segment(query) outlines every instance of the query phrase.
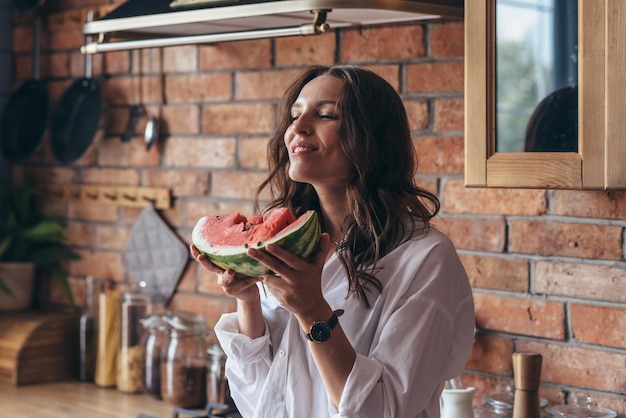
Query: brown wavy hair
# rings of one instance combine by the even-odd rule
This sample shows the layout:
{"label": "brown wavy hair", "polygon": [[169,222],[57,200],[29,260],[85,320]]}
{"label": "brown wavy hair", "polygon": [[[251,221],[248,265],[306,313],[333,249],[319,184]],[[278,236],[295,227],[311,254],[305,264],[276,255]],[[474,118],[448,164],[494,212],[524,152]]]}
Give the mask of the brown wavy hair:
{"label": "brown wavy hair", "polygon": [[414,177],[417,166],[407,115],[401,98],[390,84],[372,71],[354,66],[341,65],[332,67],[310,66],[286,91],[281,103],[277,127],[268,144],[269,175],[258,188],[256,197],[257,205],[262,191],[269,186],[271,200],[264,210],[266,212],[276,207],[288,207],[298,216],[310,209],[320,211],[320,203],[315,190],[310,184],[292,181],[288,176],[289,164],[288,150],[284,143],[284,134],[291,124],[291,107],[305,84],[322,75],[329,75],[344,80],[344,85],[338,104],[342,120],[340,126],[341,147],[353,162],[352,173],[345,191],[348,203],[341,230],[347,232],[337,247],[338,256],[345,269],[349,282],[349,294],[354,294],[369,308],[367,294],[372,288],[382,292],[382,283],[376,278],[377,262],[393,249],[416,233],[425,234],[430,226],[430,220],[439,212],[440,204],[437,196],[417,186]]}

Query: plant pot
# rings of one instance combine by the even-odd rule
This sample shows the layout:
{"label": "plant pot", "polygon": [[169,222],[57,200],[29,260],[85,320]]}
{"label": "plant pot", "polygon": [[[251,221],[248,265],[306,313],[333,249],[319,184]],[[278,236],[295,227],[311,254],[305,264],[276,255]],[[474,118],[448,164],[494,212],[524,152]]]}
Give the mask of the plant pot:
{"label": "plant pot", "polygon": [[5,293],[0,291],[0,311],[7,311],[28,310],[32,306],[36,266],[32,263],[10,263],[0,262],[0,276],[5,284],[12,292],[14,296]]}

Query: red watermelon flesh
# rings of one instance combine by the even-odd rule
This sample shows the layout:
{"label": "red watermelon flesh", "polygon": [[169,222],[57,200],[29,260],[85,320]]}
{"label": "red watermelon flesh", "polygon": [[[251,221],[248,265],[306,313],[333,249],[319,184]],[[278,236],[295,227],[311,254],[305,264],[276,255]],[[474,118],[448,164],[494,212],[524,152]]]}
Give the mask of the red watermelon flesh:
{"label": "red watermelon flesh", "polygon": [[262,215],[252,215],[249,219],[238,213],[214,216],[208,218],[205,222],[202,234],[205,237],[210,237],[211,244],[223,246],[240,246],[262,242],[274,236],[296,220],[292,212],[287,208],[274,208],[264,221]]}

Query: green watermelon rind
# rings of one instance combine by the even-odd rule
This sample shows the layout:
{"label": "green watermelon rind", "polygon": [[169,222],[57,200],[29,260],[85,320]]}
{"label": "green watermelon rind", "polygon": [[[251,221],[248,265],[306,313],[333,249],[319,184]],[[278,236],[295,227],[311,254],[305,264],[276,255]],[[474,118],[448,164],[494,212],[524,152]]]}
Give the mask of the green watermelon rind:
{"label": "green watermelon rind", "polygon": [[192,235],[192,241],[199,251],[205,255],[212,263],[225,270],[230,269],[238,273],[252,277],[256,277],[272,273],[272,271],[256,260],[246,254],[247,248],[254,248],[267,253],[265,245],[272,243],[296,255],[300,258],[306,260],[318,249],[321,232],[321,226],[316,211],[311,211],[300,226],[286,233],[280,233],[268,240],[247,246],[213,246],[200,237],[199,228],[194,228]]}

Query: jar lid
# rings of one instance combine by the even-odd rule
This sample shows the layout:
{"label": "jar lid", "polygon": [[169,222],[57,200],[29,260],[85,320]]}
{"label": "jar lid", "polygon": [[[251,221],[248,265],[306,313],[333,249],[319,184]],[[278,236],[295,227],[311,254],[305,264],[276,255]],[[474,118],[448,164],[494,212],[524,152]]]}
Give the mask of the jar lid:
{"label": "jar lid", "polygon": [[553,417],[580,418],[590,418],[594,417],[607,418],[612,418],[617,416],[616,412],[604,408],[593,406],[591,398],[586,396],[580,396],[574,398],[573,404],[563,405],[553,407],[550,411]]}
{"label": "jar lid", "polygon": [[155,329],[163,328],[167,327],[167,324],[163,318],[162,314],[153,314],[141,319],[140,318],[140,322],[143,327],[150,330]]}
{"label": "jar lid", "polygon": [[207,329],[207,325],[205,320],[202,315],[186,312],[179,311],[177,312],[171,312],[169,315],[165,316],[165,320],[174,330],[191,331],[202,331]]}
{"label": "jar lid", "polygon": [[[515,385],[507,385],[504,392],[486,396],[485,399],[486,404],[490,406],[494,410],[498,412],[512,411],[513,409],[515,390]],[[548,405],[548,400],[544,398],[540,398],[540,407],[543,408]]]}

